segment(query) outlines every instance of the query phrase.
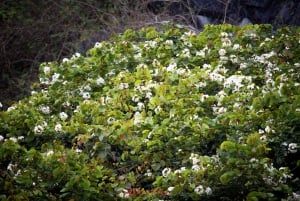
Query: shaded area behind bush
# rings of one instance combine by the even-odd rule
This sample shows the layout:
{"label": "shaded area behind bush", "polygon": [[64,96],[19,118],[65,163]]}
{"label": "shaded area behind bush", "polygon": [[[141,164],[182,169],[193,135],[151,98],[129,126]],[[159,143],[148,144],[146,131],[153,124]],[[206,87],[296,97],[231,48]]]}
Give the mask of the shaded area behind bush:
{"label": "shaded area behind bush", "polygon": [[95,42],[109,39],[114,33],[118,33],[130,28],[140,28],[146,24],[150,25],[154,24],[158,21],[162,21],[167,18],[167,14],[160,9],[160,14],[155,15],[149,10],[148,1],[125,1],[121,0],[113,1],[106,0],[100,1],[91,0],[83,1],[78,1],[66,0],[60,1],[56,0],[36,1],[26,0],[21,2],[7,1],[0,2],[0,87],[1,94],[0,99],[5,108],[15,101],[20,99],[25,95],[30,93],[30,86],[32,82],[37,81],[37,68],[40,62],[59,60],[76,52],[86,53],[85,51],[93,46]]}

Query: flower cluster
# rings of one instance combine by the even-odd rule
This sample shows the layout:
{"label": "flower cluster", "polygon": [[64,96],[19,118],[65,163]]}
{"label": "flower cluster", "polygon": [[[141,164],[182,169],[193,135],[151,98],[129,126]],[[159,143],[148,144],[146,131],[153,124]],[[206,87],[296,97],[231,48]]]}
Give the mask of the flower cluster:
{"label": "flower cluster", "polygon": [[194,190],[195,193],[199,195],[204,195],[202,194],[211,195],[212,193],[212,189],[209,187],[203,187],[202,185],[198,185],[200,186],[197,186]]}
{"label": "flower cluster", "polygon": [[[60,62],[47,62],[40,66],[40,82],[29,97],[13,105],[6,111],[0,111],[0,153],[6,153],[0,156],[9,166],[1,170],[8,184],[4,186],[6,194],[0,196],[13,200],[17,196],[24,196],[24,184],[33,191],[34,196],[29,194],[24,200],[37,199],[43,200],[50,197],[54,199],[101,200],[111,199],[146,200],[184,200],[214,199],[223,196],[224,200],[234,200],[237,196],[243,200],[267,199],[278,194],[286,196],[282,199],[296,199],[300,191],[293,186],[299,186],[299,181],[296,175],[292,175],[290,169],[297,166],[299,143],[299,86],[300,80],[299,71],[300,63],[294,55],[299,51],[299,33],[287,34],[289,29],[281,30],[285,35],[271,36],[275,33],[268,25],[258,26],[235,27],[230,25],[208,26],[199,35],[180,27],[158,32],[155,28],[145,28],[138,32],[129,30],[110,42],[97,42],[85,57],[77,52],[69,58],[65,58]],[[40,196],[40,192],[51,192],[44,197]],[[8,195],[11,191],[18,195]],[[15,179],[10,174],[18,175]],[[80,193],[73,189],[81,189]],[[288,159],[294,157],[293,161]],[[239,188],[235,189],[237,183]]]}

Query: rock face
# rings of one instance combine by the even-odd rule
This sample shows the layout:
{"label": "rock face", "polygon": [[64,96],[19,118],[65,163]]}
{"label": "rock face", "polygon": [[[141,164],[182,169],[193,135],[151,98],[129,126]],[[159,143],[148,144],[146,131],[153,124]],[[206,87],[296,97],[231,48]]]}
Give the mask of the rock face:
{"label": "rock face", "polygon": [[[187,6],[190,6],[194,12],[198,21],[199,19],[201,20],[197,24],[197,28],[201,28],[204,23],[203,19],[210,19],[212,24],[219,24],[224,22],[233,24],[237,25],[242,24],[247,24],[250,22],[254,24],[272,24],[276,28],[282,26],[291,25],[300,26],[300,0],[183,0],[175,3],[169,7],[170,13],[175,15],[182,14],[186,11]],[[248,19],[247,23],[241,21],[246,19]],[[160,2],[160,6],[163,1],[155,1]]]}
{"label": "rock face", "polygon": [[245,0],[243,5],[241,1],[241,7],[243,12],[240,14],[244,17],[248,17],[252,22],[257,23],[267,23],[275,25],[273,26],[291,25],[295,25],[300,26],[300,1],[296,0],[288,0],[284,1],[280,0]]}
{"label": "rock face", "polygon": [[[300,1],[296,0],[285,0],[287,1],[279,0],[223,0],[223,4],[222,6],[218,4],[219,0],[215,0],[214,6],[220,6],[218,10],[221,10],[221,16],[224,16],[225,12],[225,7],[228,3],[227,16],[226,22],[235,24],[245,18],[247,18],[253,23],[259,24],[264,23],[272,24],[276,26],[287,25],[300,25]],[[215,7],[206,7],[206,12],[208,15],[215,12]],[[199,6],[199,2],[204,6],[202,0],[195,0],[195,5]],[[201,8],[199,11],[201,12]]]}

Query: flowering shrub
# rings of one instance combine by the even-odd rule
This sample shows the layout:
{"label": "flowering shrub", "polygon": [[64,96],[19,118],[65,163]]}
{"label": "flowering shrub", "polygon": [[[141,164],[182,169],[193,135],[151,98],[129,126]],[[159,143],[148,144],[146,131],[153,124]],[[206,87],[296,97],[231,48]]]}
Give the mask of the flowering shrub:
{"label": "flowering shrub", "polygon": [[1,159],[0,198],[6,200],[184,200],[298,200],[300,196],[299,168],[300,124],[300,47],[299,42],[300,31],[286,28],[274,32],[270,25],[258,25],[239,27],[228,25],[207,26],[203,32],[196,34],[178,26],[168,26],[159,31],[152,27],[136,31],[129,30],[112,41],[97,43],[88,52],[88,56],[84,57],[77,53],[73,56],[62,61],[45,63],[40,66],[40,83],[35,85],[31,96],[1,112],[0,133],[0,155]]}

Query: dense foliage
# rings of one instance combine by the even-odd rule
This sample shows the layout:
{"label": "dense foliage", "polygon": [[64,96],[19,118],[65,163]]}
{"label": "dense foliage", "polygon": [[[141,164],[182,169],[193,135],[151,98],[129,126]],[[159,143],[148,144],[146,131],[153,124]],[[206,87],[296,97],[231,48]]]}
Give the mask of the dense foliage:
{"label": "dense foliage", "polygon": [[300,39],[300,30],[285,28],[274,32],[270,25],[258,25],[239,27],[229,25],[207,26],[203,32],[196,34],[181,27],[167,25],[159,31],[152,27],[145,28],[139,31],[128,30],[111,42],[96,43],[94,48],[90,49],[86,58],[78,53],[59,62],[50,62],[40,65],[40,82],[35,85],[31,96],[10,107],[7,111],[0,112],[1,121],[0,126],[0,199],[6,200],[190,200],[299,200],[300,195],[299,169],[300,157],[299,153],[300,133]]}

